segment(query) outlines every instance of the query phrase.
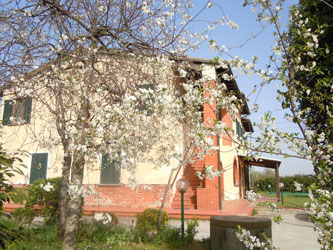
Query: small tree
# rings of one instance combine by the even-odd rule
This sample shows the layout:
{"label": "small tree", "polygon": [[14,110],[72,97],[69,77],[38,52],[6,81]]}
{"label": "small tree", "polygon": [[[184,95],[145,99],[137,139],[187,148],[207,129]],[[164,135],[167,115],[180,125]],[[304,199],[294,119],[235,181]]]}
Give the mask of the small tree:
{"label": "small tree", "polygon": [[[8,202],[20,203],[22,204],[26,197],[25,194],[25,190],[21,189],[15,189],[12,184],[8,183],[9,179],[15,175],[20,175],[24,173],[18,168],[13,166],[14,161],[20,161],[20,159],[15,156],[9,155],[0,145],[0,216],[2,216],[4,210],[3,205]],[[5,249],[10,245],[15,245],[14,243],[21,239],[22,239],[22,233],[20,229],[11,228],[7,225],[3,219],[0,219],[0,244],[1,248]]]}

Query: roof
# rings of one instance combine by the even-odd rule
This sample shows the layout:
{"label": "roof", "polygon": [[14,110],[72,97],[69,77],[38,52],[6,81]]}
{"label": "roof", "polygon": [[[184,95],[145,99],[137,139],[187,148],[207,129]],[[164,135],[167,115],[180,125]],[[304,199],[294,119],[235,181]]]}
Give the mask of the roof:
{"label": "roof", "polygon": [[[224,80],[223,82],[226,86],[228,90],[233,92],[236,96],[238,99],[242,100],[243,103],[241,112],[243,113],[241,114],[249,115],[250,113],[249,109],[244,93],[240,91],[236,82],[233,78],[232,80],[228,81]],[[171,59],[176,60],[185,60],[185,59],[193,62],[194,63],[198,63],[211,64],[213,65],[217,63],[215,62],[217,61],[206,58],[192,57],[170,57]],[[30,72],[25,75],[26,78],[29,79],[41,73],[50,69],[55,60],[53,60],[53,61],[46,64],[37,69]],[[230,65],[227,69],[220,67],[221,68],[216,68],[216,73],[218,79],[219,75],[223,73],[227,73],[233,75]]]}
{"label": "roof", "polygon": [[[242,106],[242,111],[241,109],[242,114],[249,115],[250,113],[249,109],[244,93],[240,91],[240,90],[235,80],[236,79],[233,79],[229,81],[224,80],[223,82],[226,86],[228,90],[233,92],[236,96],[238,99],[242,100],[243,105]],[[217,68],[216,71],[217,76],[222,75],[220,74],[227,73],[233,75],[232,71],[230,67],[227,69],[220,67],[222,68]],[[220,81],[222,82],[222,78]]]}
{"label": "roof", "polygon": [[241,118],[242,123],[244,128],[246,132],[254,132],[254,130],[250,119],[246,118]]}
{"label": "roof", "polygon": [[247,160],[245,156],[243,155],[239,155],[239,159],[240,157],[244,162],[249,164],[250,165],[261,167],[270,168],[275,169],[276,167],[280,167],[280,165],[282,161],[278,159],[269,158],[263,157],[258,157],[258,158],[256,161],[255,159]]}
{"label": "roof", "polygon": [[[223,80],[223,82],[226,86],[229,91],[231,91],[235,94],[238,99],[242,100],[243,104],[241,112],[243,113],[241,114],[249,115],[250,113],[249,109],[244,93],[240,91],[240,90],[235,80],[236,79],[233,79],[229,81]],[[217,62],[214,60],[209,59],[205,58],[192,57],[188,57],[187,60],[191,61],[194,63],[216,64]],[[222,68],[224,67],[216,68],[216,73],[218,79],[220,74],[227,73],[233,75],[233,73],[230,67],[229,65],[228,69]],[[222,79],[219,81],[222,82]]]}

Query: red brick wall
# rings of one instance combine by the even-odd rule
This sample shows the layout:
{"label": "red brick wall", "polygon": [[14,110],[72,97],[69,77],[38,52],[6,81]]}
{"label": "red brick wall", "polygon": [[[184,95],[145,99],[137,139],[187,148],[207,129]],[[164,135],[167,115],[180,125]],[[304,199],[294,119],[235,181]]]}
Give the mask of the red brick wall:
{"label": "red brick wall", "polygon": [[[144,185],[140,185],[137,191],[132,189],[125,185],[110,186],[106,185],[94,185],[95,194],[85,199],[85,206],[95,206],[97,205],[102,206],[115,207],[138,208],[143,208],[152,207],[156,208],[160,207],[163,197],[166,185],[145,185],[152,188],[149,192],[143,188]],[[165,207],[170,207],[170,194],[165,203]]]}
{"label": "red brick wall", "polygon": [[[222,122],[226,123],[227,127],[228,128],[232,129],[232,125],[231,116],[229,112],[225,110],[222,110],[221,112]],[[223,134],[222,136],[222,140],[223,146],[232,146],[232,140],[227,134]]]}
{"label": "red brick wall", "polygon": [[[196,188],[197,196],[197,209],[208,210],[219,210],[219,197],[218,178],[216,177],[212,179],[205,179],[205,188]],[[204,118],[205,126],[213,126],[212,124],[208,124],[207,120],[210,118],[215,119],[217,118],[216,114],[214,110],[216,104],[214,103],[210,105],[206,103],[204,106]],[[211,155],[207,155],[204,160],[205,160],[205,165],[210,165],[214,166],[214,169],[218,169],[218,154],[219,153],[215,152]],[[214,145],[217,145],[217,137],[213,137]],[[210,84],[215,85],[215,81],[210,81],[205,84]],[[205,96],[209,95],[209,91],[205,91]]]}

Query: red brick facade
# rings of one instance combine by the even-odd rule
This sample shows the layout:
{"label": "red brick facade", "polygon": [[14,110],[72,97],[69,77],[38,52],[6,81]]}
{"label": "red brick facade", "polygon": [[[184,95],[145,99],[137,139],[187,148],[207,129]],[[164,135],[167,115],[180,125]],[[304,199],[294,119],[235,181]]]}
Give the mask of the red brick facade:
{"label": "red brick facade", "polygon": [[[144,187],[145,185],[140,185],[138,189],[134,190],[125,185],[94,185],[95,194],[85,199],[85,206],[92,206],[109,207],[107,208],[114,207],[139,208],[160,207],[165,189],[166,185],[146,185],[151,190],[146,190]],[[170,195],[166,199],[165,207],[170,207]]]}
{"label": "red brick facade", "polygon": [[[204,160],[197,160],[192,164],[188,164],[183,174],[182,178],[187,179],[190,183],[190,189],[185,194],[185,207],[197,209],[202,210],[219,210],[219,184],[218,178],[209,179],[205,178],[204,180],[200,181],[198,177],[194,174],[198,171],[202,171],[205,166],[210,165],[214,166],[214,169],[218,170],[218,153],[216,152],[211,155],[207,155]],[[205,126],[213,126],[207,122],[210,118],[215,120],[218,117],[214,111],[215,107],[215,103],[212,105],[204,104],[204,118]],[[231,128],[231,116],[227,111],[222,112],[223,122],[227,123],[227,126]],[[180,195],[176,193],[174,200],[171,206],[175,208],[180,208]],[[221,176],[222,196],[222,201],[224,198],[223,187],[224,179],[223,173]],[[224,141],[227,145],[231,145],[231,140],[225,140],[226,136],[224,136]],[[214,145],[217,146],[217,137],[213,137]],[[211,81],[205,84],[210,84],[215,85],[215,81]],[[210,95],[206,90],[205,95]],[[222,161],[221,166],[222,168]]]}

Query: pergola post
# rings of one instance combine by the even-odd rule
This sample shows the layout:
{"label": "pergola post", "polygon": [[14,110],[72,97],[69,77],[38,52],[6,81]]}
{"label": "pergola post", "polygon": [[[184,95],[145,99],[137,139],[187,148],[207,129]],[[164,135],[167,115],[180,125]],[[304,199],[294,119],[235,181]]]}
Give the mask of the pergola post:
{"label": "pergola post", "polygon": [[279,165],[277,162],[275,169],[276,186],[276,193],[278,201],[279,203],[280,199],[280,189],[279,184],[280,184],[279,169]]}

